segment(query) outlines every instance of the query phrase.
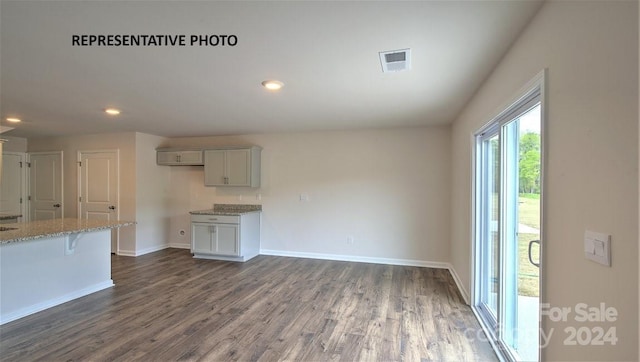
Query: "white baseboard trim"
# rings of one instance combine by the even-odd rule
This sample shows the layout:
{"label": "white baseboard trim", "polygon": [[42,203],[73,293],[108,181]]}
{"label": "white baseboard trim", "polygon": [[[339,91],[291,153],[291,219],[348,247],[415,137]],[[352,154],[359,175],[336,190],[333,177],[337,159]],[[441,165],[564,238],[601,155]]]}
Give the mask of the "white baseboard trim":
{"label": "white baseboard trim", "polygon": [[470,296],[468,292],[462,283],[459,276],[455,270],[452,265],[449,265],[449,270],[456,284],[458,289],[460,292],[464,300],[467,305],[470,305]]}
{"label": "white baseboard trim", "polygon": [[170,244],[161,244],[163,245],[159,245],[139,250],[134,251],[124,250],[119,250],[116,255],[126,256],[130,256],[135,257],[162,250],[172,247]]}
{"label": "white baseboard trim", "polygon": [[265,255],[293,257],[340,261],[368,263],[394,265],[412,266],[445,269],[450,269],[451,265],[449,263],[441,262],[425,261],[409,259],[380,258],[374,257],[368,257],[348,255],[330,254],[317,253],[299,252],[285,251],[279,250],[261,249],[260,254]]}
{"label": "white baseboard trim", "polygon": [[162,250],[169,248],[170,246],[167,242],[166,244],[158,245],[139,250],[136,250],[135,256],[139,256],[143,255]]}
{"label": "white baseboard trim", "polygon": [[114,282],[110,279],[107,281],[93,285],[71,293],[66,294],[56,298],[52,299],[26,307],[20,309],[16,311],[6,314],[0,316],[0,325],[11,322],[18,319],[67,302],[110,287],[114,286]]}
{"label": "white baseboard trim", "polygon": [[169,246],[171,248],[185,249],[189,249],[191,248],[191,244],[189,243],[170,243]]}

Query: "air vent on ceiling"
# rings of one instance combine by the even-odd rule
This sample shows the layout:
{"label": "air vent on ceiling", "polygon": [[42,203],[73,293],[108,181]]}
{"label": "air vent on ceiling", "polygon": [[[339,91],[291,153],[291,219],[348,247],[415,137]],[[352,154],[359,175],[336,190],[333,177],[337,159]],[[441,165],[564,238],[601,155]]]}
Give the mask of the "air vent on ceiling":
{"label": "air vent on ceiling", "polygon": [[381,52],[379,54],[383,72],[396,72],[405,70],[409,70],[411,67],[411,49],[400,49],[402,50],[397,50]]}

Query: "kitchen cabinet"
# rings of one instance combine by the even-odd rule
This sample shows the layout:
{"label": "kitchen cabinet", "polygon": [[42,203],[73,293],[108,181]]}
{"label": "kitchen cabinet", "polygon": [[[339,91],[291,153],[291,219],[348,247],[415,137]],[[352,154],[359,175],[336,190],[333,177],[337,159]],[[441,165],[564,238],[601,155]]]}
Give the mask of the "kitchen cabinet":
{"label": "kitchen cabinet", "polygon": [[165,149],[157,149],[157,165],[197,165],[201,166],[204,165],[203,158],[203,154],[202,150],[187,150]]}
{"label": "kitchen cabinet", "polygon": [[260,212],[254,212],[236,216],[216,215],[191,215],[191,251],[195,258],[213,259],[235,261],[246,261],[258,255],[260,247]]}
{"label": "kitchen cabinet", "polygon": [[233,186],[256,187],[260,187],[261,148],[256,146],[248,148],[226,149],[212,149],[204,150],[204,162],[205,186]]}

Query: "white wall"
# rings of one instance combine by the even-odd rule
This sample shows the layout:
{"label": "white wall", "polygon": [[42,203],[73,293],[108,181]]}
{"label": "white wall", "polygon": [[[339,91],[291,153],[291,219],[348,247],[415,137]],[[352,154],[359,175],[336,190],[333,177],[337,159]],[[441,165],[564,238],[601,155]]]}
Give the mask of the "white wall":
{"label": "white wall", "polygon": [[[545,333],[554,332],[551,343],[542,353],[543,360],[638,360],[638,176],[638,2],[589,1],[574,2],[548,1],[454,123],[452,132],[453,168],[451,248],[452,262],[466,288],[470,288],[471,234],[471,140],[473,132],[490,120],[521,87],[543,68],[548,68],[547,89],[546,171],[544,203],[545,222],[544,251],[544,300],[553,306],[575,308],[576,302],[598,307],[601,302],[617,309],[619,315],[616,323],[604,323],[604,327],[615,327],[619,340],[615,346],[564,346],[565,327],[592,327],[596,324],[575,322],[573,314],[566,323],[551,323],[547,317],[542,320]],[[585,259],[583,252],[583,236],[586,229],[612,234],[612,267],[607,268]]]}
{"label": "white wall", "polygon": [[[124,133],[101,134],[64,137],[38,138],[29,139],[28,152],[47,151],[63,151],[64,175],[64,217],[77,217],[77,202],[78,198],[77,191],[77,152],[86,150],[119,149],[120,162],[119,217],[122,220],[136,221],[136,145],[136,134],[132,132]],[[129,226],[120,229],[119,249],[117,253],[123,253],[129,255],[135,255],[136,249],[136,226]]]}
{"label": "white wall", "polygon": [[23,138],[0,135],[0,139],[4,139],[7,141],[3,145],[3,152],[27,152],[27,139]]}
{"label": "white wall", "polygon": [[[202,167],[171,167],[171,220],[170,239],[173,245],[189,245],[189,210],[211,208],[213,203],[257,203],[263,205],[262,234],[262,249],[271,252],[299,255],[309,253],[319,256],[340,256],[344,258],[389,261],[393,260],[442,263],[449,261],[450,173],[450,127],[444,127],[338,132],[325,132],[169,139],[168,146],[188,146],[257,145],[262,147],[262,186],[258,189],[204,187]],[[310,201],[302,203],[299,199],[300,194],[307,194]],[[347,243],[347,236],[356,238],[352,246]],[[181,238],[178,233],[182,228],[188,234]],[[259,193],[262,200],[255,200]]]}
{"label": "white wall", "polygon": [[167,138],[140,133],[135,133],[135,140],[136,155],[135,159],[136,165],[136,192],[135,196],[136,202],[136,256],[165,248],[169,246],[168,236],[169,232],[169,207],[168,198],[172,193],[169,187],[170,175],[170,168],[165,166],[157,166],[156,161],[156,148],[165,141]]}

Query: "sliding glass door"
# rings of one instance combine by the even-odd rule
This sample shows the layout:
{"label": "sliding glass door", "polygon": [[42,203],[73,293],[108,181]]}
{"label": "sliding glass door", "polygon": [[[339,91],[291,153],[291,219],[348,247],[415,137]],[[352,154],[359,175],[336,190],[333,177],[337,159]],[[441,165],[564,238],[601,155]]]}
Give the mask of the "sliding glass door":
{"label": "sliding glass door", "polygon": [[539,310],[539,263],[541,172],[541,106],[539,89],[534,89],[476,135],[476,161],[474,263],[474,307],[494,344],[505,359],[529,361],[538,360]]}

